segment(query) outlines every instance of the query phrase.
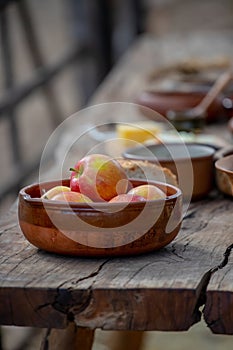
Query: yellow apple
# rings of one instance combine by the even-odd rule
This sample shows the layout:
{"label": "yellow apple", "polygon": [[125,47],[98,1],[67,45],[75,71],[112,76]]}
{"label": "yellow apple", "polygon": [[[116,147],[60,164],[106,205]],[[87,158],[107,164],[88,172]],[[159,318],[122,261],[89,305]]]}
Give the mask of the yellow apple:
{"label": "yellow apple", "polygon": [[86,196],[78,192],[70,191],[66,191],[68,192],[61,192],[56,195],[52,197],[52,200],[57,201],[74,202],[84,203],[88,203],[92,202],[92,200]]}
{"label": "yellow apple", "polygon": [[66,192],[70,191],[70,188],[69,187],[60,185],[61,186],[56,186],[50,189],[41,196],[42,199],[51,199],[56,195],[62,192]]}
{"label": "yellow apple", "polygon": [[128,192],[128,194],[137,195],[143,197],[147,200],[151,200],[164,199],[166,198],[166,194],[161,190],[157,187],[153,185],[149,184],[144,184],[146,185],[142,185],[135,187]]}

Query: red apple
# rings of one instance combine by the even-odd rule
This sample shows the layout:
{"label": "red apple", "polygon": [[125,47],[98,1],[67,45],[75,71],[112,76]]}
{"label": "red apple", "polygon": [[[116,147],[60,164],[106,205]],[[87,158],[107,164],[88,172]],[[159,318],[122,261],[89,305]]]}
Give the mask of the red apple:
{"label": "red apple", "polygon": [[144,197],[137,195],[126,193],[128,194],[121,194],[112,198],[109,202],[109,203],[118,202],[124,202],[128,203],[133,202],[139,202],[143,201],[144,202],[146,201]]}
{"label": "red apple", "polygon": [[93,154],[87,156],[83,158],[77,163],[73,169],[71,167],[72,172],[70,182],[70,187],[72,191],[76,191],[81,193],[89,197],[94,201],[108,201],[119,194],[123,194],[127,192],[128,184],[128,180],[127,176],[125,172],[119,163],[115,160],[105,155],[97,154]]}
{"label": "red apple", "polygon": [[146,185],[141,185],[136,187],[132,189],[128,192],[129,194],[141,196],[148,200],[164,199],[166,198],[166,194],[161,190],[157,187],[153,185],[149,184],[144,184]]}
{"label": "red apple", "polygon": [[92,200],[86,196],[80,193],[72,191],[69,191],[65,192],[61,192],[52,197],[51,199],[57,201],[75,202],[86,203],[84,202],[88,203],[92,202]]}

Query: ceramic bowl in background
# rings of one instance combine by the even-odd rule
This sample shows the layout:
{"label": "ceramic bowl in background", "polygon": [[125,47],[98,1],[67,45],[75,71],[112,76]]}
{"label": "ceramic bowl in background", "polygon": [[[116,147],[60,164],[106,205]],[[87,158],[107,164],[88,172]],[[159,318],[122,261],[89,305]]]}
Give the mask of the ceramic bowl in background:
{"label": "ceramic bowl in background", "polygon": [[225,157],[219,159],[215,162],[216,176],[216,182],[219,189],[224,193],[230,196],[233,196],[233,154],[232,154]]}
{"label": "ceramic bowl in background", "polygon": [[[168,110],[181,111],[186,110],[194,107],[198,105],[204,97],[206,95],[206,91],[162,91],[150,90],[146,90],[141,92],[135,100],[137,104],[147,107],[157,112],[166,117]],[[215,121],[221,118],[225,118],[229,119],[232,113],[232,109],[229,110],[223,107],[223,95],[219,95],[214,101],[207,111],[206,117],[206,121],[209,122]]]}
{"label": "ceramic bowl in background", "polygon": [[156,144],[145,146],[140,146],[128,149],[123,154],[123,158],[134,160],[143,160],[155,163],[159,163],[163,167],[170,169],[177,177],[178,183],[182,191],[185,198],[189,197],[191,195],[192,200],[200,199],[204,197],[209,193],[213,186],[214,174],[214,159],[215,149],[212,147],[196,143],[186,143],[185,145],[181,143],[170,143],[164,144]]}
{"label": "ceramic bowl in background", "polygon": [[[67,203],[50,200],[42,200],[40,197],[42,188],[46,191],[51,188],[61,184],[61,180],[39,184],[33,184],[22,189],[19,194],[19,209],[18,214],[20,227],[27,240],[37,247],[46,251],[61,254],[79,256],[115,256],[140,254],[162,248],[169,243],[175,238],[179,231],[182,219],[182,195],[180,190],[174,186],[157,182],[149,181],[166,193],[166,199],[130,203],[122,208],[122,203],[90,203],[94,206],[82,203],[71,203],[68,206]],[[149,182],[138,180],[132,180],[133,187]],[[66,186],[69,185],[69,180],[63,180],[62,184]]]}
{"label": "ceramic bowl in background", "polygon": [[214,157],[216,161],[217,160],[222,158],[233,154],[233,145],[227,145],[229,146],[222,147],[217,150]]}

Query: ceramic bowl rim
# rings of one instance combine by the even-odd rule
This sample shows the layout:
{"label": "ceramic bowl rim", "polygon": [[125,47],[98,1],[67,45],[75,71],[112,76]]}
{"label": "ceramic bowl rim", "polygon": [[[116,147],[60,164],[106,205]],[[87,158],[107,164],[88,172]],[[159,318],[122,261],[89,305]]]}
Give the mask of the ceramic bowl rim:
{"label": "ceramic bowl rim", "polygon": [[[126,159],[136,161],[142,160],[145,161],[153,162],[154,158],[151,157],[139,156],[130,152],[144,148],[146,148],[150,151],[150,148],[157,147],[161,145],[166,147],[166,145],[182,146],[184,144],[183,143],[177,142],[167,142],[167,143],[148,145],[132,147],[125,150],[122,154],[122,156]],[[194,156],[190,157],[191,160],[201,160],[208,159],[214,155],[216,151],[216,150],[213,146],[201,143],[189,142],[184,143],[187,149],[191,146],[193,146],[198,147],[204,149],[208,149],[209,153],[204,155]],[[167,159],[162,157],[158,157],[158,161],[161,162],[178,162],[185,161],[189,158],[184,157],[176,159]]]}
{"label": "ceramic bowl rim", "polygon": [[191,91],[185,91],[181,90],[177,91],[171,90],[164,90],[166,91],[160,90],[156,90],[152,88],[150,90],[149,88],[147,89],[142,91],[140,97],[144,95],[145,94],[149,94],[149,95],[154,97],[154,96],[164,98],[168,97],[175,98],[194,98],[198,97],[202,98],[206,93],[205,91],[199,91],[195,90]]}
{"label": "ceramic bowl rim", "polygon": [[[39,198],[40,197],[32,197],[26,192],[34,187],[39,187],[44,184],[46,185],[55,183],[57,181],[69,181],[69,179],[64,179],[62,180],[57,180],[47,181],[39,183],[33,183],[24,187],[19,191],[19,195],[25,203],[35,206],[40,206],[44,205],[48,208],[53,209],[58,209],[67,208],[67,202],[57,201]],[[129,178],[129,181],[150,183],[155,185],[157,184],[163,187],[169,187],[176,193],[169,195],[167,195],[165,199],[161,199],[151,200],[146,202],[140,201],[142,202],[131,202],[127,204],[127,208],[143,207],[146,203],[153,206],[157,203],[167,202],[178,198],[182,196],[182,192],[181,189],[171,184],[157,181],[150,180],[146,181],[147,180],[139,179]],[[71,209],[79,209],[84,211],[86,210],[90,210],[94,212],[98,212],[98,210],[103,209],[107,206],[111,205],[111,207],[116,208],[122,206],[122,202],[111,203],[107,202],[94,202],[88,203],[68,202]]]}
{"label": "ceramic bowl rim", "polygon": [[215,168],[220,171],[228,174],[233,175],[233,170],[231,170],[225,167],[225,162],[226,164],[228,160],[231,159],[233,160],[233,154],[230,154],[230,155],[223,157],[219,159],[215,162]]}

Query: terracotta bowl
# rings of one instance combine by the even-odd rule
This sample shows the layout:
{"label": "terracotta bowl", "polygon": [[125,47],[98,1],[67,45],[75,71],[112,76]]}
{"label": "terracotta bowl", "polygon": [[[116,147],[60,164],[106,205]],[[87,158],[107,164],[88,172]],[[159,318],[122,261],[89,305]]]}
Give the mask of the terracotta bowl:
{"label": "terracotta bowl", "polygon": [[[180,190],[172,185],[156,182],[149,182],[157,186],[166,193],[166,199],[156,200],[144,202],[134,202],[122,207],[122,203],[93,203],[93,206],[81,203],[67,203],[49,200],[43,200],[40,198],[41,188],[46,190],[62,183],[55,181],[41,184],[34,184],[22,189],[19,194],[19,209],[18,214],[20,227],[27,240],[37,247],[46,251],[61,254],[80,256],[91,256],[95,257],[108,256],[133,255],[160,249],[169,243],[175,238],[179,231],[182,219],[182,195]],[[145,181],[130,180],[134,187],[143,184],[148,183]],[[69,180],[63,180],[62,185],[69,185]]]}
{"label": "terracotta bowl", "polygon": [[[144,90],[135,100],[135,102],[140,105],[147,107],[157,112],[166,117],[167,111],[170,110],[180,111],[188,109],[197,106],[205,96],[206,92],[196,91],[156,91]],[[228,119],[230,116],[229,111],[223,107],[223,96],[218,96],[214,101],[210,107],[207,111],[206,120],[207,122],[211,122],[223,117]]]}
{"label": "terracotta bowl", "polygon": [[180,143],[168,143],[166,144],[157,144],[146,146],[139,146],[126,150],[123,154],[123,158],[134,160],[145,160],[154,163],[158,163],[163,167],[170,169],[177,177],[178,183],[182,191],[185,198],[191,197],[192,200],[197,200],[203,198],[209,193],[213,186],[214,174],[214,159],[215,149],[209,146],[196,143],[186,143],[186,148]]}
{"label": "terracotta bowl", "polygon": [[216,176],[216,182],[219,189],[224,193],[230,196],[233,196],[233,154],[229,155],[220,159],[215,162]]}

